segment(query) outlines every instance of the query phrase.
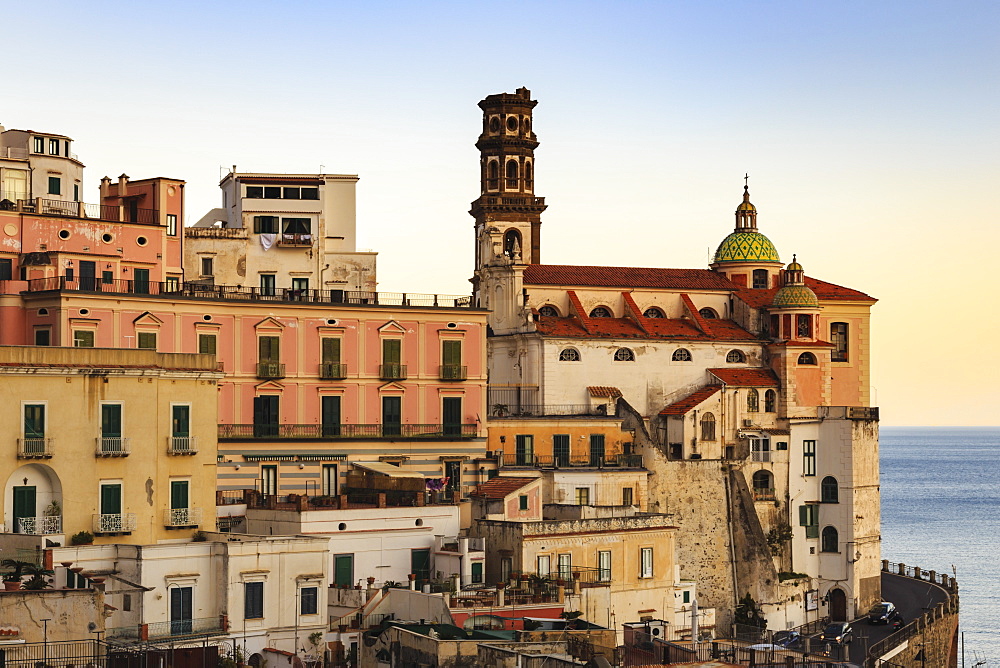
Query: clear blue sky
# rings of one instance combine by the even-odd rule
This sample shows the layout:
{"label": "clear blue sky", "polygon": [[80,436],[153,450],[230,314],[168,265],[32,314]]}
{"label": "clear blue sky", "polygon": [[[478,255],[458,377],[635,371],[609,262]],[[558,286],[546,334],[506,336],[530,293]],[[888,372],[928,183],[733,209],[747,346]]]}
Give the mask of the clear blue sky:
{"label": "clear blue sky", "polygon": [[874,320],[873,381],[886,424],[996,424],[999,321],[991,288],[1000,236],[994,212],[1000,156],[1000,4],[993,2],[710,2],[584,3],[175,2],[105,5],[53,2],[38,10],[26,3],[0,9],[6,44],[0,124],[71,135],[87,168],[86,199],[95,200],[100,176],[171,176],[188,180],[189,224],[217,203],[220,169],[359,173],[359,246],[378,249],[381,290],[467,293],[472,261],[472,220],[466,213],[477,192],[478,99],[526,85],[536,98],[537,190],[550,204],[543,221],[543,261],[555,263],[699,267],[731,227],[746,171],[761,227],[788,261],[794,251],[811,275],[867,291],[880,299]]}

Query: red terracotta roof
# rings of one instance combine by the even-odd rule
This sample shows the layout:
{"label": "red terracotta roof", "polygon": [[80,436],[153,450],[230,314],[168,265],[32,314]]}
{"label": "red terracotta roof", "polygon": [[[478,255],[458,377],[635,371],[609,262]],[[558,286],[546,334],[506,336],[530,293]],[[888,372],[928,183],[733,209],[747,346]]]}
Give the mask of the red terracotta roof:
{"label": "red terracotta roof", "polygon": [[659,415],[683,415],[685,414],[721,390],[723,385],[708,385],[700,389],[680,400],[669,405],[662,410]]}
{"label": "red terracotta roof", "polygon": [[771,369],[765,368],[714,368],[708,370],[727,385],[749,387],[777,387],[779,383],[777,377]]}
{"label": "red terracotta roof", "polygon": [[750,341],[757,340],[754,336],[730,320],[712,320],[711,335],[702,332],[688,319],[643,318],[644,327],[640,328],[635,321],[629,318],[587,318],[587,330],[582,325],[579,319],[563,317],[542,317],[535,323],[537,332],[543,336],[567,338],[625,338],[694,341],[720,340],[725,341]]}
{"label": "red terracotta roof", "polygon": [[615,387],[609,386],[589,386],[588,391],[591,397],[618,397],[622,396],[621,390]]}
{"label": "red terracotta roof", "polygon": [[548,265],[527,265],[524,274],[524,285],[560,285],[575,286],[653,288],[666,288],[696,290],[715,290],[732,291],[738,288],[723,276],[711,270],[703,269],[689,269]]}
{"label": "red terracotta roof", "polygon": [[494,499],[502,499],[511,493],[539,479],[538,478],[522,477],[506,477],[500,476],[479,485],[471,495]]}
{"label": "red terracotta roof", "polygon": [[703,318],[696,307],[688,294],[684,293],[681,296],[683,303],[689,315],[699,330],[709,336],[713,336],[713,330],[707,319]]}
{"label": "red terracotta roof", "polygon": [[[813,290],[820,301],[866,301],[874,303],[876,299],[862,292],[809,277],[804,277],[805,284]],[[758,289],[740,288],[737,293],[738,297],[750,306],[759,308],[771,305],[775,294],[779,288],[775,287],[768,289]]]}

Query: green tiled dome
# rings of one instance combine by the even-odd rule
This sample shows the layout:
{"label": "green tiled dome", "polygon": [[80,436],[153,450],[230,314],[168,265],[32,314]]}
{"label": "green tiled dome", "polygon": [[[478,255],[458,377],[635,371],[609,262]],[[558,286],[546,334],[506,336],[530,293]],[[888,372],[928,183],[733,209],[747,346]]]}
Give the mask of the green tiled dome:
{"label": "green tiled dome", "polygon": [[776,307],[818,307],[819,305],[817,297],[812,289],[804,285],[786,285],[778,290],[773,298],[772,305]]}
{"label": "green tiled dome", "polygon": [[731,233],[722,241],[715,254],[714,263],[730,262],[781,262],[778,254],[771,241],[761,233],[741,231]]}

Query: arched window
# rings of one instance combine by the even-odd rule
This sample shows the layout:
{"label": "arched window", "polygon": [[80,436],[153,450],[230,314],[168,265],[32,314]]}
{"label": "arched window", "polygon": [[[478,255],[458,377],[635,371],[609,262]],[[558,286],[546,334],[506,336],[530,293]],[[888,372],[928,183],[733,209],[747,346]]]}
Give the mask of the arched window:
{"label": "arched window", "polygon": [[832,351],[832,361],[839,362],[845,362],[849,361],[849,341],[848,337],[849,329],[848,323],[840,322],[835,322],[830,324],[830,342],[834,344],[834,348]]}
{"label": "arched window", "polygon": [[635,361],[634,353],[631,349],[627,348],[620,348],[615,351],[614,358],[615,361],[626,361],[630,362]]}
{"label": "arched window", "polygon": [[812,339],[812,316],[805,314],[799,314],[796,319],[797,325],[797,336],[800,338],[805,338]]}
{"label": "arched window", "polygon": [[728,352],[726,359],[727,363],[746,363],[746,357],[744,353],[739,350],[735,349]]}
{"label": "arched window", "polygon": [[752,276],[752,287],[755,289],[768,289],[768,271],[765,269],[754,269]]}
{"label": "arched window", "polygon": [[514,258],[521,255],[522,244],[521,246],[522,239],[519,231],[515,229],[510,229],[505,232],[504,237],[504,254],[509,258]]}
{"label": "arched window", "polygon": [[692,361],[692,355],[687,349],[679,348],[673,352],[672,359],[674,361]]}
{"label": "arched window", "polygon": [[665,318],[664,314],[662,310],[656,307],[650,307],[643,312],[643,316],[647,318]]}
{"label": "arched window", "polygon": [[496,191],[499,187],[499,162],[494,160],[489,162],[488,169],[488,188]]}
{"label": "arched window", "polygon": [[558,317],[559,315],[558,310],[554,306],[550,305],[543,305],[539,310],[539,315],[549,317]]}
{"label": "arched window", "polygon": [[803,365],[816,365],[817,361],[815,355],[810,352],[802,352],[798,358],[798,364]]}
{"label": "arched window", "polygon": [[530,162],[526,162],[524,168],[524,172],[525,184],[526,188],[532,188],[532,165]]}
{"label": "arched window", "polygon": [[776,412],[776,393],[773,389],[769,389],[765,392],[764,403],[765,409],[764,407],[765,412],[771,413]]}
{"label": "arched window", "polygon": [[821,552],[838,552],[839,535],[837,529],[832,526],[827,526],[822,530],[821,545]]}
{"label": "arched window", "polygon": [[576,349],[572,348],[566,348],[561,351],[559,355],[559,361],[580,361],[580,353]]}
{"label": "arched window", "polygon": [[836,478],[828,476],[821,481],[821,502],[826,503],[839,503],[839,487]]}
{"label": "arched window", "polygon": [[714,441],[716,438],[716,420],[712,412],[708,412],[703,415],[701,419],[701,440],[706,441]]}
{"label": "arched window", "polygon": [[590,313],[588,317],[595,318],[609,318],[613,317],[611,310],[606,307],[602,306],[595,307]]}
{"label": "arched window", "polygon": [[752,488],[754,499],[758,501],[765,500],[774,500],[774,491],[773,476],[769,471],[763,470],[759,470],[752,475]]}
{"label": "arched window", "polygon": [[713,308],[706,307],[699,310],[699,314],[702,318],[709,319],[718,319],[718,314]]}
{"label": "arched window", "polygon": [[747,412],[759,412],[759,392],[755,389],[751,388],[747,394]]}
{"label": "arched window", "polygon": [[517,189],[518,165],[515,160],[509,160],[506,164],[506,190],[513,190]]}

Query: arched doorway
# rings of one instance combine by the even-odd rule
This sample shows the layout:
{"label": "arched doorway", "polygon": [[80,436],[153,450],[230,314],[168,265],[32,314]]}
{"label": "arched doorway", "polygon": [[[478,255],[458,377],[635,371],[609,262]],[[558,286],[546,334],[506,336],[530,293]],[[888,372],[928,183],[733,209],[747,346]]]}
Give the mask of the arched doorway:
{"label": "arched doorway", "polygon": [[837,587],[828,591],[830,616],[831,621],[847,621],[847,602],[845,592]]}
{"label": "arched doorway", "polygon": [[3,522],[8,532],[34,534],[57,534],[62,532],[62,494],[61,483],[55,472],[47,464],[31,463],[18,467],[7,479],[4,489],[4,513]]}

